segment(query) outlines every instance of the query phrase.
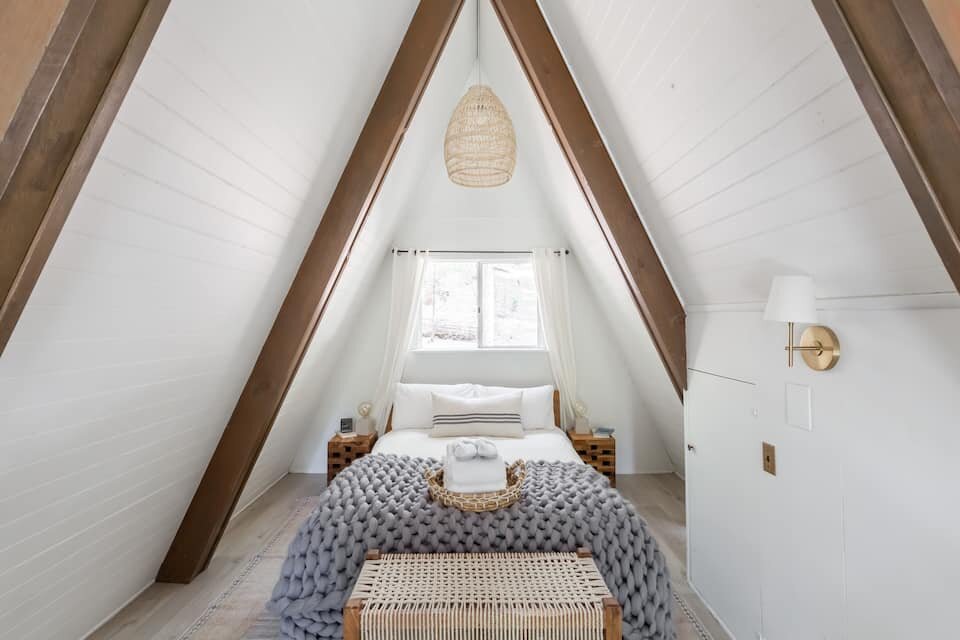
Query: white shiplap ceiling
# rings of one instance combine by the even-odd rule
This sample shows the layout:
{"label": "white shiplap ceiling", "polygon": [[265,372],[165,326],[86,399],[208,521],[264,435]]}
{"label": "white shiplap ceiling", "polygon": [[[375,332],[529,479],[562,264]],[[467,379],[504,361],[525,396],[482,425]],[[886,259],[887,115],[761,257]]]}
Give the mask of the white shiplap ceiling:
{"label": "white shiplap ceiling", "polygon": [[953,292],[953,288],[911,202],[809,0],[587,0],[559,0],[540,3],[687,306],[763,301],[772,275],[802,271],[814,275],[821,298]]}
{"label": "white shiplap ceiling", "polygon": [[[284,3],[175,0],[0,364],[0,508],[6,516],[0,530],[0,636],[78,637],[151,580],[250,368],[413,11],[414,2]],[[772,274],[802,270],[816,276],[821,297],[952,292],[949,279],[808,0],[548,0],[541,4],[686,305],[762,301]],[[345,329],[357,313],[426,163],[473,66],[474,3],[468,3],[319,331],[251,481],[251,493],[287,469],[336,351],[347,344]],[[483,71],[515,117],[522,154],[536,167],[539,182],[631,365],[634,379],[674,461],[682,462],[680,406],[610,255],[494,16],[483,3]],[[62,565],[70,568],[55,582],[41,578]]]}
{"label": "white shiplap ceiling", "polygon": [[[636,392],[649,416],[645,421],[656,429],[675,468],[682,469],[682,407],[617,266],[489,2],[473,0],[467,1],[374,207],[360,235],[347,266],[262,456],[286,455],[309,426],[302,416],[323,404],[321,389],[331,372],[329,364],[343,348],[366,337],[352,333],[356,313],[362,313],[365,296],[372,290],[373,276],[392,240],[428,242],[431,234],[418,227],[422,206],[443,206],[437,202],[425,203],[416,198],[438,179],[446,180],[437,158],[441,155],[443,135],[451,112],[467,87],[476,82],[477,20],[480,16],[480,57],[482,81],[492,86],[506,105],[514,121],[519,147],[519,170],[529,171],[545,202],[549,202],[558,237],[564,237],[590,281],[607,322],[628,363]],[[471,245],[477,234],[471,234],[463,220],[458,221],[464,236],[461,243],[446,241],[445,248]],[[475,191],[475,197],[495,205],[502,192]],[[442,172],[436,175],[421,175],[425,166]]]}
{"label": "white shiplap ceiling", "polygon": [[[82,637],[151,582],[224,427],[414,11],[415,0],[334,2],[234,0],[173,0],[0,361],[0,638],[50,640]],[[288,469],[292,450],[279,447],[266,452],[251,485],[261,488]]]}
{"label": "white shiplap ceiling", "polygon": [[660,360],[659,356],[603,235],[575,179],[538,101],[489,3],[483,1],[481,15],[481,57],[484,78],[495,90],[509,110],[517,132],[518,156],[532,168],[544,200],[550,203],[555,220],[589,281],[613,334],[624,354],[639,396],[676,469],[683,472],[682,406]]}

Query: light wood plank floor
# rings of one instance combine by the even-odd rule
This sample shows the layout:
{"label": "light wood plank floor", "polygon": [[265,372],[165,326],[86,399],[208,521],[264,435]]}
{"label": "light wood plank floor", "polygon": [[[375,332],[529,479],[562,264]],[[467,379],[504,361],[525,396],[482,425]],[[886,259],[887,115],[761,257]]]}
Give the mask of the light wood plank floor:
{"label": "light wood plank floor", "polygon": [[299,498],[321,493],[326,485],[325,475],[299,474],[288,474],[263,495],[231,521],[208,568],[188,585],[154,584],[87,639],[89,640],[175,640],[200,617],[212,600],[229,586],[246,564],[266,543],[292,509]]}
{"label": "light wood plank floor", "polygon": [[[634,506],[647,523],[666,558],[672,581],[673,588],[689,605],[715,640],[729,640],[729,637],[687,582],[686,561],[685,489],[684,480],[673,474],[617,475],[617,488]],[[679,611],[675,611],[675,619],[679,638],[698,638],[695,628]]]}
{"label": "light wood plank floor", "polygon": [[[320,493],[325,486],[325,475],[289,474],[231,522],[208,569],[188,585],[154,584],[91,636],[88,640],[175,640],[203,613],[210,601],[230,585],[249,559],[260,550],[299,498]],[[729,640],[727,635],[686,583],[686,560],[684,486],[682,479],[670,474],[618,475],[618,488],[635,506],[647,522],[665,554],[675,589],[691,606],[716,640]],[[697,638],[694,629],[679,612],[675,617],[681,638]]]}

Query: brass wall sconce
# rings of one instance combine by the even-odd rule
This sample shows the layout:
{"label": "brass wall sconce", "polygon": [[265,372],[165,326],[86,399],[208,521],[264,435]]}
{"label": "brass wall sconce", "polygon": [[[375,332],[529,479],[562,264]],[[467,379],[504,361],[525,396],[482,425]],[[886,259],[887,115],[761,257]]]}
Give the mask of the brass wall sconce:
{"label": "brass wall sconce", "polygon": [[[838,337],[829,327],[816,325],[817,317],[813,280],[808,276],[776,276],[773,281],[764,314],[764,320],[786,322],[788,327],[788,339],[786,347],[789,368],[794,364],[794,353],[799,352],[807,365],[813,370],[822,371],[832,369],[840,358],[840,346]],[[801,333],[799,345],[794,342],[794,323],[812,324]]]}

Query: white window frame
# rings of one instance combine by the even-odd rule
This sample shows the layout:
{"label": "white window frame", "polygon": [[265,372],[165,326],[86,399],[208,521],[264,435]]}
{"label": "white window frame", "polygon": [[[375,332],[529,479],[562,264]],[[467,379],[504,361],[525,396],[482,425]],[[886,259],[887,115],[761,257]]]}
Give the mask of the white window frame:
{"label": "white window frame", "polygon": [[483,264],[532,264],[532,255],[522,254],[499,254],[495,255],[471,253],[430,255],[426,258],[428,262],[475,262],[477,271],[476,305],[477,325],[477,346],[469,348],[434,348],[424,345],[422,341],[422,303],[418,304],[416,324],[417,329],[414,334],[412,350],[419,352],[434,353],[517,351],[546,351],[539,308],[537,304],[537,344],[518,346],[484,346],[483,289]]}

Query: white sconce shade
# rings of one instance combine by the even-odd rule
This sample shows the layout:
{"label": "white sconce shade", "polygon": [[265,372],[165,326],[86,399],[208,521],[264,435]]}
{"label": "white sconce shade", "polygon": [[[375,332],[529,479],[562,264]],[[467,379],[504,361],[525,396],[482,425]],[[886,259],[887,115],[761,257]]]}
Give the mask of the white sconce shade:
{"label": "white sconce shade", "polygon": [[777,276],[773,279],[764,314],[764,320],[780,322],[807,324],[813,324],[817,322],[816,301],[814,291],[814,284],[811,276]]}
{"label": "white sconce shade", "polygon": [[[833,368],[839,359],[840,353],[840,343],[834,331],[828,327],[816,325],[817,319],[816,302],[812,277],[802,276],[776,276],[773,280],[764,314],[764,320],[787,323],[788,340],[785,348],[788,358],[788,368],[793,366],[795,353],[800,353],[808,366],[815,371],[825,371]],[[801,335],[799,346],[794,341],[794,323],[813,325],[806,328]]]}

